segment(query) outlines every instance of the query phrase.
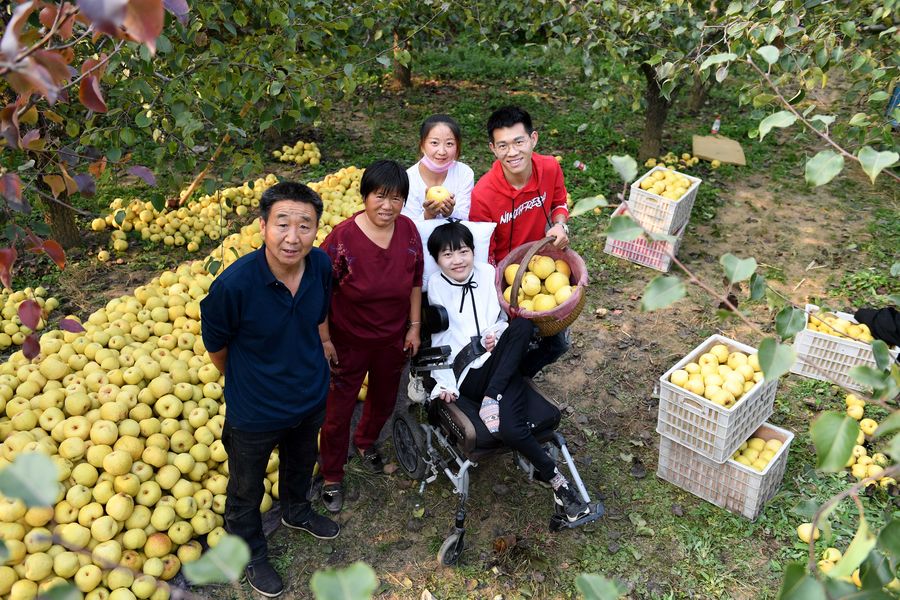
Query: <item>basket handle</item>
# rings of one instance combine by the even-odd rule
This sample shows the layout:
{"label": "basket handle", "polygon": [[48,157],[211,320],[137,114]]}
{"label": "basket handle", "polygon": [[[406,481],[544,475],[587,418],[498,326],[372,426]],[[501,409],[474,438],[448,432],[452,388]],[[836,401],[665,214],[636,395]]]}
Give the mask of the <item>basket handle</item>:
{"label": "basket handle", "polygon": [[[548,237],[535,241],[523,257],[520,263],[513,281],[510,296],[510,306],[518,310],[518,294],[523,276],[527,270],[527,266],[532,258],[547,244],[556,240],[556,236],[546,236]],[[524,265],[526,269],[522,269]]]}

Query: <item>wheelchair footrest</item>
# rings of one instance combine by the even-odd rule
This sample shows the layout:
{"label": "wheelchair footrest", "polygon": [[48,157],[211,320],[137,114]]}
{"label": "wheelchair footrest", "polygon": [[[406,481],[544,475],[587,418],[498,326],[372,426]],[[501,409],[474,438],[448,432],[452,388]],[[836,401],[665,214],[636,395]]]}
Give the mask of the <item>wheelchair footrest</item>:
{"label": "wheelchair footrest", "polygon": [[551,517],[549,527],[551,531],[559,531],[563,529],[573,529],[595,521],[604,516],[605,512],[605,508],[602,502],[589,503],[590,512],[584,516],[574,521],[570,521],[566,518],[565,514],[557,512]]}

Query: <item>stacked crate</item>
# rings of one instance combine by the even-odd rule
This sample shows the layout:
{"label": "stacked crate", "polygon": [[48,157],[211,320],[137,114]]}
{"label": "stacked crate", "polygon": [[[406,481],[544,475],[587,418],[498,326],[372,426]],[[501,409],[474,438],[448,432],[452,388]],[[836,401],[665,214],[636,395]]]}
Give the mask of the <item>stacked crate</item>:
{"label": "stacked crate", "polygon": [[686,229],[701,180],[686,174],[674,172],[690,180],[690,186],[684,194],[675,201],[642,188],[640,184],[649,177],[654,177],[654,173],[668,169],[658,165],[646,173],[631,185],[628,199],[614,211],[613,217],[627,213],[649,233],[669,235],[670,239],[653,240],[642,238],[627,242],[619,241],[608,238],[604,249],[606,253],[664,272],[670,270],[672,258],[677,252]]}
{"label": "stacked crate", "polygon": [[[788,449],[794,434],[765,422],[773,411],[777,381],[760,381],[742,395],[734,405],[726,408],[670,382],[673,372],[698,359],[715,345],[724,344],[732,352],[738,351],[750,355],[756,353],[756,349],[719,335],[713,335],[687,355],[660,378],[660,398],[657,431],[661,436],[657,476],[716,505],[754,520],[780,486],[787,462]],[[741,445],[751,437],[780,440],[783,444],[761,472],[731,459]]]}

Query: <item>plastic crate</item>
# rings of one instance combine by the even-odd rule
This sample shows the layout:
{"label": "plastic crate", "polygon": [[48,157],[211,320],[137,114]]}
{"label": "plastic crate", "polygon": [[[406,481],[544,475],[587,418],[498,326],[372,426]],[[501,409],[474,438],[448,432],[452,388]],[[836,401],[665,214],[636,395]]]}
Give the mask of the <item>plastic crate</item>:
{"label": "plastic crate", "polygon": [[719,464],[668,438],[661,438],[657,476],[711,503],[752,520],[760,514],[766,502],[774,496],[780,487],[787,464],[789,446],[794,436],[791,432],[765,422],[747,437],[759,437],[767,440],[778,439],[782,441],[782,445],[762,473],[728,458],[724,464]]}
{"label": "plastic crate", "polygon": [[[673,242],[663,241],[655,241],[642,237],[629,242],[614,240],[608,237],[604,249],[605,253],[663,272],[668,272],[671,266],[672,260],[669,251],[675,256],[679,250],[686,225],[677,233],[677,240]],[[626,206],[622,203],[611,216],[618,216],[624,214]]]}
{"label": "plastic crate", "polygon": [[740,351],[748,354],[756,354],[756,349],[720,335],[713,335],[687,355],[660,378],[660,400],[658,414],[657,432],[664,437],[671,439],[720,464],[727,460],[741,444],[772,414],[778,381],[760,381],[744,394],[733,407],[725,408],[670,382],[672,372],[697,359],[716,344],[724,344],[732,351]]}
{"label": "plastic crate", "polygon": [[670,234],[681,230],[687,225],[699,186],[702,180],[684,173],[675,172],[691,180],[691,185],[682,197],[677,200],[671,200],[645,190],[641,189],[640,183],[654,172],[666,169],[666,167],[656,166],[630,185],[629,197],[626,202],[633,217],[649,232],[663,233]]}
{"label": "plastic crate", "polygon": [[[822,333],[805,328],[796,334],[793,345],[797,358],[790,372],[795,374],[819,380],[833,382],[857,391],[866,389],[849,375],[849,371],[855,366],[866,365],[876,368],[876,363],[869,343]],[[816,314],[821,308],[813,304],[806,304],[806,321],[808,325],[809,314]],[[852,322],[857,322],[851,314],[835,311],[827,311],[834,315]],[[897,359],[900,349],[894,349],[890,353],[895,362]]]}

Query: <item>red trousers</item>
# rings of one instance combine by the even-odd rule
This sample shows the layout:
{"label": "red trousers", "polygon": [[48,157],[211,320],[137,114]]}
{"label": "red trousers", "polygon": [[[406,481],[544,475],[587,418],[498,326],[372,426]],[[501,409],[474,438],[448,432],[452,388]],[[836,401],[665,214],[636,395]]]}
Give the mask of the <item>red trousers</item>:
{"label": "red trousers", "polygon": [[348,454],[351,423],[359,392],[366,373],[369,373],[367,393],[362,415],[354,434],[354,443],[357,449],[364,450],[371,448],[377,440],[383,427],[394,411],[399,383],[407,357],[403,349],[404,337],[383,346],[371,347],[340,343],[332,337],[340,364],[332,370],[330,387],[326,407],[326,413],[321,435],[320,457],[322,474],[325,480],[331,482],[342,482]]}

